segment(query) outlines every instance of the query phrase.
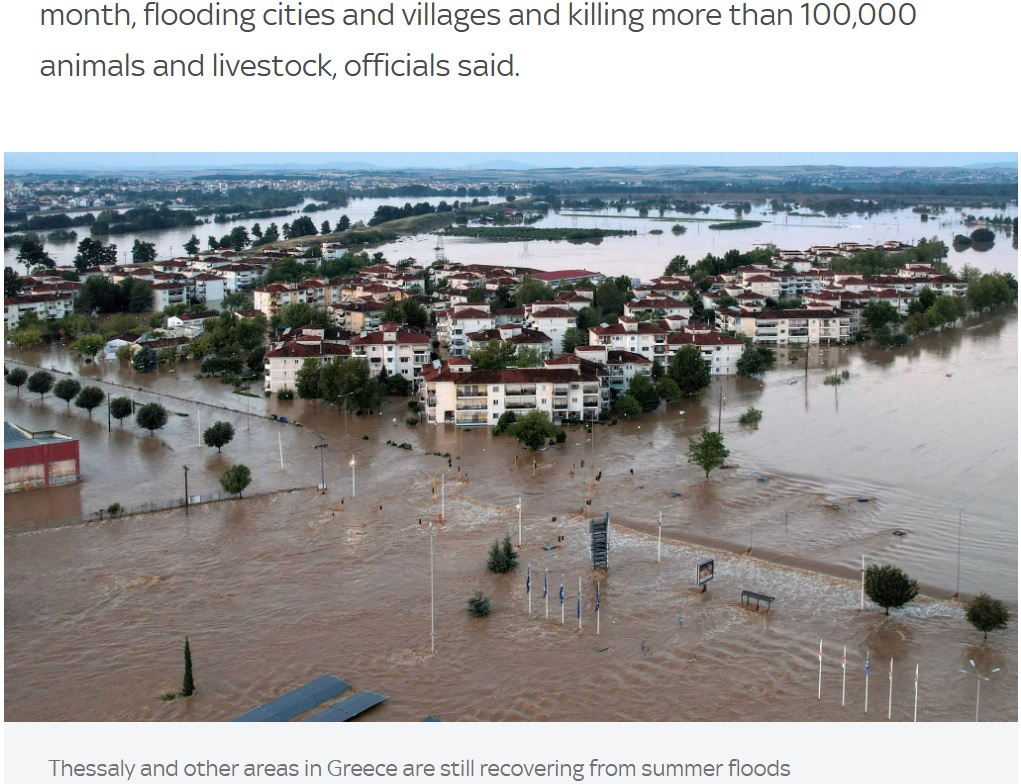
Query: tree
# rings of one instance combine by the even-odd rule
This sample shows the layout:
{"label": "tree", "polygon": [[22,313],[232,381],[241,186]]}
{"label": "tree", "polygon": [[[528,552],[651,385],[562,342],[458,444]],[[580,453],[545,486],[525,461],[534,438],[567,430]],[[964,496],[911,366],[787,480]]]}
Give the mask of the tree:
{"label": "tree", "polygon": [[71,402],[81,390],[82,386],[78,380],[67,378],[56,382],[53,388],[54,395],[66,402],[68,410]]}
{"label": "tree", "polygon": [[89,334],[78,338],[70,347],[81,355],[88,358],[92,358],[102,350],[106,342],[101,334]]}
{"label": "tree", "polygon": [[656,390],[661,400],[670,403],[679,400],[682,396],[681,390],[674,380],[670,378],[664,378],[656,385]]}
{"label": "tree", "polygon": [[[862,316],[872,331],[887,325],[899,322],[899,315],[895,307],[887,301],[883,300],[875,300],[868,303],[862,311]],[[925,290],[929,290],[927,286]]]}
{"label": "tree", "polygon": [[544,411],[534,410],[521,417],[507,428],[509,434],[531,451],[535,451],[547,444],[549,440],[555,438],[559,429],[551,421]]}
{"label": "tree", "polygon": [[242,310],[251,309],[252,305],[252,298],[240,291],[236,291],[225,295],[221,302],[221,308],[229,310]]}
{"label": "tree", "polygon": [[322,364],[318,359],[310,357],[305,359],[302,365],[295,375],[295,389],[299,397],[304,400],[317,401],[322,398],[321,376]]}
{"label": "tree", "polygon": [[[688,261],[684,255],[679,255],[672,258],[664,270],[664,276],[684,275],[688,274]],[[675,224],[673,231],[680,225]],[[685,228],[680,226],[682,230]]]}
{"label": "tree", "polygon": [[320,228],[320,235],[327,235],[331,233],[331,226],[329,220],[324,220]]}
{"label": "tree", "polygon": [[104,264],[115,264],[117,255],[117,245],[104,245],[101,241],[87,237],[80,242],[77,248],[77,254],[73,261],[75,267],[79,272],[83,272],[87,269]]}
{"label": "tree", "polygon": [[185,697],[193,696],[194,691],[194,683],[189,639],[186,636],[184,648],[184,674],[180,696]]}
{"label": "tree", "polygon": [[139,407],[136,416],[136,423],[139,427],[149,430],[151,436],[155,430],[163,428],[166,424],[168,420],[168,412],[164,407],[157,403],[148,403]]}
{"label": "tree", "polygon": [[722,434],[712,432],[703,426],[698,439],[689,438],[688,462],[698,464],[705,472],[707,480],[708,479],[710,471],[723,465],[730,454],[729,450],[725,447]]}
{"label": "tree", "polygon": [[243,491],[251,482],[251,473],[249,468],[241,463],[225,470],[219,479],[221,486],[228,494],[242,496]]}
{"label": "tree", "polygon": [[987,639],[988,632],[1006,628],[1009,620],[1009,612],[1007,607],[1002,601],[995,599],[983,592],[969,602],[965,607],[967,620],[979,631],[983,632],[983,640]]}
{"label": "tree", "polygon": [[873,564],[867,568],[865,578],[865,592],[872,601],[885,609],[885,614],[889,615],[889,608],[898,608],[913,600],[918,595],[918,585],[916,581],[910,578],[898,567],[891,565],[882,565]]}
{"label": "tree", "polygon": [[634,417],[639,416],[642,412],[642,405],[636,398],[629,394],[624,394],[617,397],[614,403],[614,412],[623,417]]}
{"label": "tree", "polygon": [[25,384],[28,379],[27,371],[22,368],[15,367],[5,374],[5,383],[16,388],[18,396],[20,396],[20,387]]}
{"label": "tree", "polygon": [[53,387],[55,378],[50,372],[40,370],[35,372],[28,377],[27,384],[28,391],[39,394],[41,401],[44,397]]}
{"label": "tree", "polygon": [[588,344],[588,334],[576,327],[571,327],[565,330],[562,339],[562,352],[570,354],[574,352],[576,347]]}
{"label": "tree", "polygon": [[55,266],[55,262],[44,249],[42,239],[37,235],[31,232],[26,234],[20,246],[17,257],[17,261],[26,265],[26,268],[30,270],[38,266],[41,266],[52,270]]}
{"label": "tree", "polygon": [[21,278],[13,268],[4,266],[4,294],[5,298],[11,298],[19,296],[23,287],[23,282]]}
{"label": "tree", "polygon": [[676,382],[683,395],[690,397],[709,385],[711,380],[711,373],[708,365],[702,358],[700,349],[693,345],[685,345],[670,358],[667,371],[669,376]]}
{"label": "tree", "polygon": [[[304,215],[295,219],[290,225],[289,238],[294,239],[306,236],[313,236],[318,234],[313,221],[309,216]],[[285,233],[287,230],[287,224],[285,224]],[[284,238],[288,238],[286,232]]]}
{"label": "tree", "polygon": [[156,351],[152,348],[148,346],[144,346],[135,353],[132,364],[134,370],[138,372],[152,372],[156,370],[159,364],[159,359]]}
{"label": "tree", "polygon": [[336,358],[322,367],[321,379],[322,398],[330,404],[343,404],[347,410],[353,409],[357,411],[377,411],[382,398],[382,392],[378,378],[372,374],[367,359],[344,359]]}
{"label": "tree", "polygon": [[736,365],[737,375],[746,379],[764,374],[775,361],[775,355],[773,351],[767,348],[753,345],[747,345]]}
{"label": "tree", "polygon": [[519,308],[537,301],[547,301],[554,299],[554,293],[551,287],[545,282],[535,278],[526,277],[515,292],[515,302]]}
{"label": "tree", "polygon": [[282,327],[296,328],[309,325],[313,325],[321,327],[331,326],[331,320],[327,311],[323,308],[318,308],[308,303],[292,303],[282,307],[274,320],[276,324]]}
{"label": "tree", "polygon": [[488,569],[495,573],[502,574],[516,569],[518,564],[518,556],[513,546],[509,534],[504,537],[503,542],[495,541],[489,552],[487,563]]}
{"label": "tree", "polygon": [[506,368],[514,364],[517,351],[516,347],[512,342],[496,339],[492,339],[483,346],[468,353],[469,357],[474,365],[480,370],[494,370]]}
{"label": "tree", "polygon": [[87,410],[90,420],[91,418],[93,409],[97,408],[105,400],[106,396],[104,392],[98,386],[84,386],[78,394],[74,402],[77,407]]}
{"label": "tree", "polygon": [[37,345],[42,341],[43,335],[43,329],[39,326],[29,325],[31,326],[23,326],[9,334],[9,339],[12,344],[20,348],[31,348]]}
{"label": "tree", "polygon": [[129,416],[133,413],[133,405],[132,400],[126,397],[113,398],[110,402],[110,413],[113,418],[117,419],[123,428],[123,419]]}
{"label": "tree", "polygon": [[183,245],[183,249],[187,255],[192,256],[196,255],[201,247],[200,239],[193,233],[188,241]]}
{"label": "tree", "polygon": [[152,242],[147,242],[137,239],[135,239],[132,249],[132,261],[136,264],[156,261],[156,245]]}
{"label": "tree", "polygon": [[233,439],[235,432],[233,425],[224,421],[217,421],[203,432],[203,440],[207,447],[217,448],[218,452]]}
{"label": "tree", "polygon": [[648,412],[654,411],[660,405],[660,395],[656,387],[649,378],[643,374],[636,373],[632,378],[628,388],[627,395],[631,397],[640,404],[641,411]]}

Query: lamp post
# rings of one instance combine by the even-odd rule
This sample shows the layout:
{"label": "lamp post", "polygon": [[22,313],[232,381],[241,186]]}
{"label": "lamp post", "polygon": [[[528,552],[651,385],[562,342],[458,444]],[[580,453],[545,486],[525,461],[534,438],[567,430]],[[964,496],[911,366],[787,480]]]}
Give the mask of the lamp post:
{"label": "lamp post", "polygon": [[520,548],[522,545],[522,498],[520,493],[519,495],[517,506],[518,514],[518,547]]}
{"label": "lamp post", "polygon": [[430,634],[431,646],[431,652],[435,654],[435,622],[434,577],[434,527],[430,520],[429,527],[430,553],[430,590],[431,612],[431,630]]}
{"label": "lamp post", "polygon": [[323,442],[314,446],[314,449],[319,451],[321,463],[321,482],[320,489],[324,494],[326,491],[324,461],[324,452],[321,450],[325,450],[328,446],[327,442]]}
{"label": "lamp post", "polygon": [[[967,675],[972,674],[976,676],[976,697],[975,720],[977,723],[979,720],[980,690],[982,681],[990,682],[991,678],[980,674],[975,664],[974,660],[969,660],[970,670],[960,669],[959,672]],[[990,671],[990,675],[1000,672],[1000,668],[995,668]]]}
{"label": "lamp post", "polygon": [[187,516],[189,512],[189,504],[188,481],[188,473],[189,469],[187,465],[183,465],[184,474],[185,496],[184,503],[186,515]]}
{"label": "lamp post", "polygon": [[960,599],[960,583],[961,561],[962,528],[962,521],[963,507],[958,508],[959,523],[957,557],[957,580],[956,597]]}
{"label": "lamp post", "polygon": [[445,471],[441,475],[441,510],[439,519],[441,523],[445,521]]}
{"label": "lamp post", "polygon": [[355,457],[352,453],[352,456],[350,462],[352,474],[352,498],[356,498],[355,470],[356,462]]}

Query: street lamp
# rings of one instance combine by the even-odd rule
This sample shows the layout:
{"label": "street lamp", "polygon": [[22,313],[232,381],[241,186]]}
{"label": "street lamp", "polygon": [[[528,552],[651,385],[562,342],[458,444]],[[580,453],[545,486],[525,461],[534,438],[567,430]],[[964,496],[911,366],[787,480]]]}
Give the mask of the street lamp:
{"label": "street lamp", "polygon": [[518,547],[520,548],[522,545],[522,498],[520,493],[519,495],[517,506],[518,514]]}
{"label": "street lamp", "polygon": [[956,597],[960,599],[960,583],[961,561],[962,522],[963,507],[958,508],[959,521],[957,563],[957,582]]}
{"label": "street lamp", "polygon": [[183,466],[184,473],[185,495],[184,503],[186,515],[187,516],[189,512],[189,505],[188,482],[188,473],[189,469],[187,465]]}
{"label": "street lamp", "polygon": [[324,494],[326,490],[324,462],[324,452],[321,450],[325,450],[328,446],[327,442],[323,442],[314,446],[314,449],[319,451],[321,463],[321,483],[320,488]]}
{"label": "street lamp", "polygon": [[[975,721],[979,721],[980,690],[982,681],[991,681],[991,678],[980,674],[975,664],[974,660],[969,660],[970,670],[961,669],[958,671],[966,675],[973,674],[976,676],[976,698]],[[990,671],[990,675],[1000,672],[1000,668],[995,668]]]}
{"label": "street lamp", "polygon": [[352,476],[352,498],[356,497],[355,473],[355,469],[356,463],[354,454],[350,461]]}
{"label": "street lamp", "polygon": [[431,520],[429,526],[430,554],[430,590],[431,612],[431,630],[430,634],[431,646],[431,652],[435,654],[435,608],[434,575],[434,544],[433,540],[435,531]]}

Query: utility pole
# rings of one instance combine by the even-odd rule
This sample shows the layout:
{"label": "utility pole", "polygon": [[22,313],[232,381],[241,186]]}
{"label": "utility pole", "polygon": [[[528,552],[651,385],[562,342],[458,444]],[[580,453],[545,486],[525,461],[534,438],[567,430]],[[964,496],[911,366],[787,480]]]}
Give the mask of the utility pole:
{"label": "utility pole", "polygon": [[718,434],[722,432],[722,409],[725,402],[725,399],[722,386],[721,385],[720,392],[718,408]]}
{"label": "utility pole", "polygon": [[189,513],[189,503],[188,480],[188,473],[189,469],[187,465],[183,466],[184,473],[185,495],[184,503],[186,515],[187,517]]}
{"label": "utility pole", "polygon": [[319,451],[321,463],[321,480],[320,489],[325,494],[326,490],[324,460],[324,452],[321,450],[325,450],[328,446],[327,442],[323,442],[314,446],[314,449]]}

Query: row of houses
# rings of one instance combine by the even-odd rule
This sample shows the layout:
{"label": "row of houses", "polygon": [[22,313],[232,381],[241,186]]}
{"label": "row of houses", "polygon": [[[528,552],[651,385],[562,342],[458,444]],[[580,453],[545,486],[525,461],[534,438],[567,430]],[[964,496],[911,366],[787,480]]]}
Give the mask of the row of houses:
{"label": "row of houses", "polygon": [[227,250],[219,250],[194,257],[178,258],[147,264],[105,264],[78,272],[79,281],[64,280],[62,273],[75,270],[68,268],[44,270],[22,277],[23,290],[18,297],[5,297],[4,324],[7,329],[17,329],[25,315],[30,312],[42,319],[58,319],[73,312],[75,297],[85,281],[92,277],[104,277],[115,283],[131,278],[146,285],[153,293],[152,310],[160,311],[171,305],[216,304],[230,293],[247,289],[283,256],[268,253],[255,257],[246,257],[244,262],[235,259],[241,254]]}

